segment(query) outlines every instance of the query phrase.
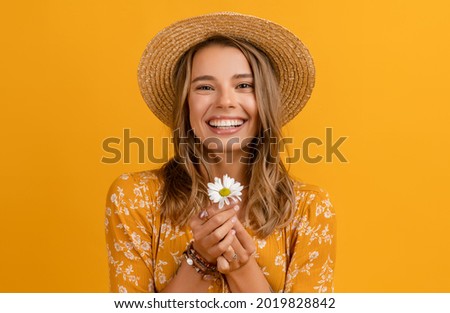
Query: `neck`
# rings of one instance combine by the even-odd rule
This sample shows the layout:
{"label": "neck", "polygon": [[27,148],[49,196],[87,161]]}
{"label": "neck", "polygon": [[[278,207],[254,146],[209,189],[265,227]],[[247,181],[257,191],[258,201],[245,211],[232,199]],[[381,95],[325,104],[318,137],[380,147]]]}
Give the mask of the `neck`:
{"label": "neck", "polygon": [[[244,186],[248,186],[250,178],[246,175],[249,165],[243,162],[242,163],[241,154],[234,151],[230,152],[222,153],[209,153],[210,159],[211,160],[215,158],[216,162],[209,161],[209,167],[211,178],[212,179],[215,177],[222,178],[226,174],[232,178],[239,182]],[[205,170],[203,174],[206,179],[209,179]]]}
{"label": "neck", "polygon": [[[215,177],[222,178],[226,173],[229,177],[233,178],[243,186],[247,188],[250,182],[250,177],[245,173],[248,173],[248,168],[250,165],[243,162],[240,154],[234,151],[226,153],[221,153],[209,154],[210,157],[220,157],[221,162],[210,162],[208,167],[210,172],[211,177],[209,179],[206,169],[201,170],[203,177],[209,181],[212,181]],[[248,194],[247,193],[248,189],[244,188],[242,191],[242,203],[239,203],[240,207],[241,207],[238,213],[238,217],[241,222],[244,222],[244,218],[246,209],[247,198]]]}

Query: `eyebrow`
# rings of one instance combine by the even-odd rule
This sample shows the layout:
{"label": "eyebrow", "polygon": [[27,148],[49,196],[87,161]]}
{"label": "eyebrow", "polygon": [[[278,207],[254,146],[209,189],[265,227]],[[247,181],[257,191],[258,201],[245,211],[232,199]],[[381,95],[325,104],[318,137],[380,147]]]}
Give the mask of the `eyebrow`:
{"label": "eyebrow", "polygon": [[[216,80],[214,76],[208,75],[201,75],[203,76],[199,76],[192,80],[191,83],[195,83],[195,82],[203,80],[212,81]],[[245,73],[241,74],[237,74],[233,75],[232,79],[251,78],[253,78],[253,74],[249,73]]]}

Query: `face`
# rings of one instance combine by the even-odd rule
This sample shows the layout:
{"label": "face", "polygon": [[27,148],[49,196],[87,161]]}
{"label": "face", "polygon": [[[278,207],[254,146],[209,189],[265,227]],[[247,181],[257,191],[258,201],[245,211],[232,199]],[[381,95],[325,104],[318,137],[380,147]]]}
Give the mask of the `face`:
{"label": "face", "polygon": [[246,58],[238,48],[218,45],[211,45],[198,50],[193,58],[188,102],[190,113],[190,123],[195,134],[208,149],[214,150],[218,149],[227,151],[239,149],[247,142],[258,134],[258,115],[254,89],[254,80],[250,66]]}

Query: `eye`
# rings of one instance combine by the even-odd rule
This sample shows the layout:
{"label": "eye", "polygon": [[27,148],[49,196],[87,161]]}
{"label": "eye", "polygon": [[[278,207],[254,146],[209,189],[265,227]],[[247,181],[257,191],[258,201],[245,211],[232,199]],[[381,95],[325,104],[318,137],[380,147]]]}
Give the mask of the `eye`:
{"label": "eye", "polygon": [[253,88],[253,85],[248,83],[241,83],[239,84],[238,84],[237,88],[244,89]]}
{"label": "eye", "polygon": [[200,85],[195,88],[197,90],[205,91],[209,91],[213,90],[212,86],[206,85]]}

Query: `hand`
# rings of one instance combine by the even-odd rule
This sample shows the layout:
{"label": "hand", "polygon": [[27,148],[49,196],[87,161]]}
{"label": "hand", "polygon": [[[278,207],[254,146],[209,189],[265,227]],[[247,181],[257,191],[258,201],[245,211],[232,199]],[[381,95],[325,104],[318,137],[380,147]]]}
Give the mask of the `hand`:
{"label": "hand", "polygon": [[256,251],[256,247],[251,236],[248,233],[238,219],[233,228],[236,230],[236,235],[232,243],[222,255],[217,258],[217,265],[218,271],[224,274],[228,274],[244,266],[250,259]]}
{"label": "hand", "polygon": [[217,258],[225,252],[235,239],[235,235],[237,231],[233,229],[234,225],[239,221],[235,213],[239,210],[239,206],[233,203],[225,206],[221,209],[218,209],[216,204],[211,205],[192,217],[189,223],[189,225],[192,231],[194,238],[193,248],[207,261],[212,264],[216,264]]}

